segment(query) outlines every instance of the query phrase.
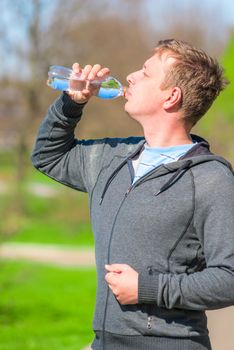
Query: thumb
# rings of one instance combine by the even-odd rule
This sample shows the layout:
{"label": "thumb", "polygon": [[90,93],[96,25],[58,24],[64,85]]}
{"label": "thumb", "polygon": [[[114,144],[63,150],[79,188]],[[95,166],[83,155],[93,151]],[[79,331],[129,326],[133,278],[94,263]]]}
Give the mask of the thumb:
{"label": "thumb", "polygon": [[124,270],[124,266],[126,265],[122,264],[112,264],[110,265],[105,265],[105,269],[110,272],[120,273]]}

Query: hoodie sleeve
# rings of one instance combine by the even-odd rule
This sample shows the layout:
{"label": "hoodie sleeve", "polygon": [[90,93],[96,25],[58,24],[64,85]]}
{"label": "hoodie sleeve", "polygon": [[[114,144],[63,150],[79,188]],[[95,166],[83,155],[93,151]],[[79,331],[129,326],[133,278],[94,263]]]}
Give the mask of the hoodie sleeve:
{"label": "hoodie sleeve", "polygon": [[102,155],[105,144],[105,140],[78,140],[75,138],[74,131],[77,124],[80,121],[85,104],[78,104],[72,101],[68,95],[64,93],[51,105],[46,116],[41,125],[38,134],[31,158],[33,164],[38,170],[52,178],[72,188],[85,192],[89,192],[93,185],[101,166]]}
{"label": "hoodie sleeve", "polygon": [[154,303],[161,307],[170,309],[177,308],[196,310],[202,310],[217,309],[234,305],[234,177],[232,172],[227,167],[220,163],[216,162],[215,171],[213,164],[210,169],[205,168],[204,174],[195,177],[195,202],[194,227],[202,243],[206,261],[206,267],[201,271],[189,274],[156,273],[152,276],[139,275],[139,303]]}

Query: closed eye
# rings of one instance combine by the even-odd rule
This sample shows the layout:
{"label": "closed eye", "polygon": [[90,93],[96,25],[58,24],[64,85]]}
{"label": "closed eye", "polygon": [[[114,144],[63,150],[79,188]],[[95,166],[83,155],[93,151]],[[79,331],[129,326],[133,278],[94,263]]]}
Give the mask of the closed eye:
{"label": "closed eye", "polygon": [[145,77],[149,77],[149,75],[144,71],[143,70],[143,74]]}
{"label": "closed eye", "polygon": [[144,76],[149,77],[151,77],[147,74],[146,69],[146,65],[144,64],[142,71]]}

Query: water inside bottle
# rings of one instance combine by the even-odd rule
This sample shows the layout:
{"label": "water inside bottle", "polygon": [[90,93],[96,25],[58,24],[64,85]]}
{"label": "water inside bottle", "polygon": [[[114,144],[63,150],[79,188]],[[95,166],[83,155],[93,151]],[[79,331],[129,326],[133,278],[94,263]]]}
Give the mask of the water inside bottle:
{"label": "water inside bottle", "polygon": [[[60,66],[52,66],[48,72],[48,76],[47,85],[54,89],[64,91],[72,90],[75,91],[79,91],[85,88],[87,82],[79,80],[79,77],[72,77],[72,69]],[[103,99],[112,99],[116,98],[120,96],[125,96],[126,89],[122,85],[118,80],[112,77],[109,77],[103,81],[94,80],[89,83],[98,91],[94,94]]]}
{"label": "water inside bottle", "polygon": [[47,81],[47,85],[54,89],[64,91],[68,91],[69,89],[69,81],[66,79],[53,77],[49,77]]}

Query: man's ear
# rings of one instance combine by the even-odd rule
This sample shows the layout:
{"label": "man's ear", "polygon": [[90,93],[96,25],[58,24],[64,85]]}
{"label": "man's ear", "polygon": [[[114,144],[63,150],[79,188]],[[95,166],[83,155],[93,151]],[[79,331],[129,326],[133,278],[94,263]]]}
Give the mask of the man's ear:
{"label": "man's ear", "polygon": [[168,90],[168,95],[163,105],[164,109],[168,111],[175,108],[176,107],[178,108],[182,99],[182,92],[180,88],[178,87],[173,87],[173,88]]}

